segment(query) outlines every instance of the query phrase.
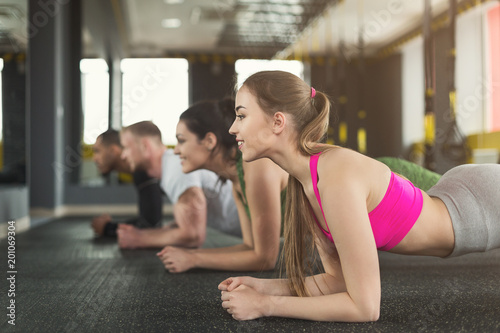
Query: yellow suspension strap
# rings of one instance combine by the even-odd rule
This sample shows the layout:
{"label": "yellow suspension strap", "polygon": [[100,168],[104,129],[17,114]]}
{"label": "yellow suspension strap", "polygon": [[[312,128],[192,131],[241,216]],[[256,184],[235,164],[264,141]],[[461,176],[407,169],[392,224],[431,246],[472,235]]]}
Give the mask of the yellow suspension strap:
{"label": "yellow suspension strap", "polygon": [[[362,127],[359,127],[357,133],[358,151],[361,153],[366,154],[367,152],[367,135],[366,130],[364,126],[360,126]],[[366,117],[366,113],[364,110],[360,110],[359,112],[358,110],[358,118],[363,125],[364,125]]]}
{"label": "yellow suspension strap", "polygon": [[[430,110],[426,109],[424,120],[425,134],[425,143],[426,149],[433,146],[435,142],[435,126],[436,128],[435,119],[435,113]],[[426,90],[425,98],[426,100],[426,105],[431,104],[434,97],[434,90],[430,88]]]}
{"label": "yellow suspension strap", "polygon": [[347,144],[348,134],[348,128],[346,118],[347,100],[348,100],[346,95],[341,95],[339,98],[339,109],[340,111],[339,120],[340,118],[338,132],[339,142],[341,146],[345,146]]}
{"label": "yellow suspension strap", "polygon": [[456,90],[450,90],[449,93],[449,99],[450,111],[450,115],[452,119],[456,119]]}

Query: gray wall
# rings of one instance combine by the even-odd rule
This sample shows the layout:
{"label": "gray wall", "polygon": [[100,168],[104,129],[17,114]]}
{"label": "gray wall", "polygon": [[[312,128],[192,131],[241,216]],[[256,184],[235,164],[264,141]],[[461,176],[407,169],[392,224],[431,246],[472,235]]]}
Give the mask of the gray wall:
{"label": "gray wall", "polygon": [[0,229],[3,223],[10,221],[14,221],[20,218],[27,217],[28,215],[28,190],[26,186],[10,186],[0,185]]}

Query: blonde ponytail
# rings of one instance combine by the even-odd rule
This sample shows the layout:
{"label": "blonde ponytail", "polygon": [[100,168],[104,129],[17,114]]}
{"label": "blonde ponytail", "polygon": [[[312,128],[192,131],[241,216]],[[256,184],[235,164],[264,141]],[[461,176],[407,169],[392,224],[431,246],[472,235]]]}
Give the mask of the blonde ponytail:
{"label": "blonde ponytail", "polygon": [[[305,281],[306,273],[310,274],[312,270],[309,264],[309,259],[313,252],[314,248],[314,243],[312,242],[313,234],[309,223],[303,223],[308,219],[306,215],[310,212],[307,201],[301,183],[295,178],[290,176],[288,182],[287,190],[286,209],[284,220],[284,243],[281,261],[284,265],[289,284],[290,289],[295,296],[310,296],[305,287]],[[293,207],[301,207],[306,209],[293,209]]]}
{"label": "blonde ponytail", "polygon": [[[317,114],[313,119],[308,122],[303,119],[303,128],[301,129],[298,141],[300,151],[306,155],[314,155],[325,149],[313,143],[324,142],[328,130],[329,122],[330,108],[331,106],[328,98],[323,92],[316,92],[315,96],[312,100],[313,107]],[[311,148],[310,144],[314,144]]]}

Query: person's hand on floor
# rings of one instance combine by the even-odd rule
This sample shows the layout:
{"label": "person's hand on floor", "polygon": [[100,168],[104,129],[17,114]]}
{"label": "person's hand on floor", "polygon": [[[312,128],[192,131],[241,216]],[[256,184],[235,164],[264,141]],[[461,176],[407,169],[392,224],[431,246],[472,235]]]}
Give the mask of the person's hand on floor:
{"label": "person's hand on floor", "polygon": [[272,311],[272,307],[269,306],[270,302],[270,297],[259,293],[249,286],[241,285],[230,292],[226,291],[221,291],[222,307],[237,320],[250,320],[271,315]]}
{"label": "person's hand on floor", "polygon": [[125,249],[134,249],[140,247],[141,230],[132,225],[124,224],[120,224],[118,227],[117,232],[118,244],[120,248]]}
{"label": "person's hand on floor", "polygon": [[112,220],[111,216],[108,214],[103,214],[101,215],[93,218],[91,223],[91,227],[92,227],[96,235],[101,236],[104,234],[105,227],[107,223],[111,222]]}
{"label": "person's hand on floor", "polygon": [[167,246],[158,253],[157,255],[164,265],[167,270],[171,273],[179,273],[184,272],[190,269],[195,267],[195,263],[196,257],[192,251],[170,246]]}
{"label": "person's hand on floor", "polygon": [[261,279],[254,278],[249,276],[241,276],[239,277],[232,277],[228,278],[220,283],[218,287],[219,290],[224,291],[232,291],[241,285],[245,285],[250,287],[260,292],[264,292],[263,291],[260,287],[260,283]]}

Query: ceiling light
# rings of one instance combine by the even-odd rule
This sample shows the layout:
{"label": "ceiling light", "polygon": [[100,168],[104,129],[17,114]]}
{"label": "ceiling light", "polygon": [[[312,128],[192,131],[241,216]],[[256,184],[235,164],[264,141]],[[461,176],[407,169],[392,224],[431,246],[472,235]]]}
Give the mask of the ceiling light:
{"label": "ceiling light", "polygon": [[179,28],[181,25],[181,20],[177,18],[170,18],[168,19],[163,19],[161,23],[162,27],[167,28]]}
{"label": "ceiling light", "polygon": [[190,19],[191,24],[195,25],[198,24],[201,16],[201,8],[199,7],[194,7],[191,12]]}
{"label": "ceiling light", "polygon": [[164,3],[169,4],[180,4],[184,3],[184,0],[164,0]]}

